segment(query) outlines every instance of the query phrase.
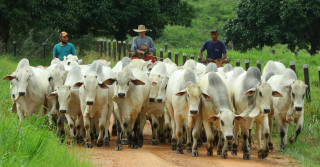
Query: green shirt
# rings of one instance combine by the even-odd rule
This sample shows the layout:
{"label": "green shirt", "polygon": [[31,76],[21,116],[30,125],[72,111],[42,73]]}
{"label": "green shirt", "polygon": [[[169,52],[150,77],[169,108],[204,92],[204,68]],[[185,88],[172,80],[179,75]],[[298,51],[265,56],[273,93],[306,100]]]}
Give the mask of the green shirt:
{"label": "green shirt", "polygon": [[53,55],[53,57],[56,57],[60,59],[61,60],[65,59],[64,58],[64,56],[68,56],[69,54],[76,55],[76,51],[74,45],[68,42],[65,46],[61,46],[61,44],[59,43],[54,46]]}

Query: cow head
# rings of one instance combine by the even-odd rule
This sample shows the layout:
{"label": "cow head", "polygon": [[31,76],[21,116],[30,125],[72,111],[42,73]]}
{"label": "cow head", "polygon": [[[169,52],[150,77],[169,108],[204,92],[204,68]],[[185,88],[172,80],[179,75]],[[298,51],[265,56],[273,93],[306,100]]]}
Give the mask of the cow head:
{"label": "cow head", "polygon": [[254,108],[249,115],[249,117],[253,118],[260,114],[269,114],[271,111],[271,105],[272,97],[282,97],[282,95],[277,91],[272,91],[272,89],[270,85],[268,83],[264,82],[260,84],[259,84],[253,88],[244,93],[245,96],[253,96],[253,98],[251,98],[252,101],[249,100],[250,105],[249,103],[248,109],[251,105],[255,105]]}
{"label": "cow head", "polygon": [[70,104],[70,100],[72,95],[72,92],[76,92],[78,90],[74,90],[69,86],[61,85],[56,87],[58,88],[53,92],[48,95],[49,98],[54,97],[58,97],[59,107],[59,112],[64,113],[68,112],[68,105]]}
{"label": "cow head", "polygon": [[60,68],[56,67],[57,68],[54,68],[51,72],[49,77],[48,78],[49,84],[53,89],[54,90],[58,87],[56,86],[63,85],[66,79],[67,75],[68,72],[60,69]]}
{"label": "cow head", "polygon": [[232,110],[224,109],[220,111],[218,115],[213,116],[208,119],[208,120],[221,129],[223,136],[224,139],[229,140],[233,140],[234,136],[234,128],[235,122],[243,122],[247,120],[241,116],[237,115],[236,116]]}
{"label": "cow head", "polygon": [[284,86],[287,90],[288,88],[289,95],[291,98],[293,105],[293,109],[298,112],[303,110],[304,108],[304,97],[306,90],[308,86],[303,82],[299,80],[296,80],[291,83],[291,84]]}
{"label": "cow head", "polygon": [[149,76],[149,80],[151,84],[150,83],[150,88],[149,101],[151,102],[155,102],[157,95],[158,97],[159,88],[161,84],[160,76],[161,78],[161,76],[157,74],[150,74]]}
{"label": "cow head", "polygon": [[160,79],[161,83],[159,87],[158,94],[158,95],[156,99],[157,102],[161,103],[165,102],[166,98],[166,91],[169,78],[169,76],[168,75],[164,75],[163,77],[162,75]]}

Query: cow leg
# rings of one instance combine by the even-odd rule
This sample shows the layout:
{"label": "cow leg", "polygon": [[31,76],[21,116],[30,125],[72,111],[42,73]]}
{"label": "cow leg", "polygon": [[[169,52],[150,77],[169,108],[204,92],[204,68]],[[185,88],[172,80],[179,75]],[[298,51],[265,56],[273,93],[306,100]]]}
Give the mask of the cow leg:
{"label": "cow leg", "polygon": [[24,111],[21,105],[17,103],[16,106],[17,104],[16,108],[17,106],[17,114],[19,118],[20,122],[23,122],[25,118]]}
{"label": "cow leg", "polygon": [[113,119],[112,132],[112,136],[117,136],[117,123],[116,120],[117,122],[115,114],[113,112]]}
{"label": "cow leg", "polygon": [[296,123],[295,134],[293,138],[292,135],[289,139],[290,144],[291,143],[295,142],[298,136],[301,132],[303,125],[304,116],[303,114],[298,118],[300,119],[296,119],[295,122]]}
{"label": "cow leg", "polygon": [[170,115],[170,119],[171,118],[170,120],[172,129],[171,146],[171,150],[176,150],[177,148],[177,142],[176,129],[176,125],[174,119],[173,109],[171,103],[168,108],[167,106],[167,110]]}
{"label": "cow leg", "polygon": [[269,113],[268,118],[269,124],[269,128],[270,134],[268,138],[268,145],[270,150],[273,150],[274,149],[272,137],[273,129],[273,113],[275,112],[271,111],[271,113]]}
{"label": "cow leg", "polygon": [[165,138],[164,123],[164,119],[163,115],[160,117],[158,117],[159,127],[158,134],[159,132],[159,137],[158,138],[160,143],[165,143]]}
{"label": "cow leg", "polygon": [[91,138],[90,133],[90,117],[88,116],[83,116],[84,125],[86,133],[86,138],[85,147],[88,148],[92,148]]}
{"label": "cow leg", "polygon": [[138,139],[139,143],[139,147],[142,147],[143,145],[143,140],[144,140],[143,136],[143,132],[146,122],[146,106],[142,106],[140,116],[140,120],[138,116],[139,122],[139,141]]}
{"label": "cow leg", "polygon": [[244,127],[242,127],[243,139],[243,159],[247,159],[247,160],[251,159],[249,144],[248,140],[249,134],[249,129]]}
{"label": "cow leg", "polygon": [[218,144],[217,155],[222,155],[222,150],[224,143],[224,141],[223,136],[221,131],[218,131],[219,139]]}
{"label": "cow leg", "polygon": [[[98,140],[97,138],[96,144],[99,148],[100,147],[103,145],[104,139],[104,134],[106,126],[106,120],[107,116],[106,115],[102,113],[100,118],[98,120],[99,122],[98,123],[99,131]],[[105,134],[106,137],[109,134]]]}
{"label": "cow leg", "polygon": [[197,119],[192,132],[193,140],[192,155],[193,157],[194,155],[194,157],[199,155],[198,152],[198,142],[197,144],[199,137],[200,139],[200,135],[202,127],[202,123],[200,115],[197,118]]}
{"label": "cow leg", "polygon": [[151,145],[158,145],[159,140],[158,140],[159,124],[158,118],[154,115],[152,113],[151,117],[152,123],[152,140]]}
{"label": "cow leg", "polygon": [[75,143],[75,135],[74,137],[75,128],[74,130],[75,124],[73,120],[69,114],[65,114],[65,116],[68,122],[70,137],[70,143]]}
{"label": "cow leg", "polygon": [[83,137],[81,133],[83,132],[81,132],[83,125],[83,118],[82,116],[78,116],[75,122],[76,132],[76,138],[78,143],[81,143],[83,139]]}
{"label": "cow leg", "polygon": [[205,131],[207,139],[207,155],[209,156],[213,156],[213,142],[214,138],[211,126],[213,125],[209,124],[210,123],[206,120],[203,120],[203,124]]}
{"label": "cow leg", "polygon": [[109,145],[110,137],[109,129],[110,123],[111,111],[110,108],[108,114],[107,112],[106,122],[105,131],[104,135],[105,133],[104,138],[104,144],[103,142],[104,146],[109,146],[110,144]]}
{"label": "cow leg", "polygon": [[258,149],[258,158],[262,159],[262,145],[261,141],[262,131],[262,126],[261,124],[257,122],[256,125],[256,131],[255,129],[257,142],[258,147],[257,145]]}
{"label": "cow leg", "polygon": [[57,133],[62,139],[61,143],[62,142],[64,141],[65,134],[64,127],[65,118],[65,114],[60,114],[58,119],[57,120]]}
{"label": "cow leg", "polygon": [[[191,133],[193,130],[193,129],[190,125],[189,123],[186,127],[187,127],[186,130],[186,143],[187,151],[188,153],[192,153],[192,150],[191,141],[192,143],[191,138]],[[193,118],[188,118],[191,119]],[[193,142],[195,142],[194,140]]]}
{"label": "cow leg", "polygon": [[228,150],[228,145],[230,144],[227,144],[232,142],[227,140],[223,137],[225,136],[222,136],[221,138],[223,142],[221,143],[223,143],[222,154],[221,155],[221,159],[227,159],[228,157],[228,152],[227,154]]}
{"label": "cow leg", "polygon": [[235,129],[234,134],[234,138],[231,154],[233,155],[237,155],[238,151],[239,139],[239,134],[240,126],[236,123],[234,127]]}
{"label": "cow leg", "polygon": [[164,125],[165,137],[168,138],[168,143],[171,143],[172,132],[172,128],[171,121],[169,114],[165,106],[164,108]]}
{"label": "cow leg", "polygon": [[268,122],[269,124],[268,116],[263,116],[262,127],[263,129],[262,134],[264,138],[264,149],[262,151],[262,156],[261,158],[263,159],[267,157],[269,152],[269,148],[268,141],[270,134],[269,126]]}
{"label": "cow leg", "polygon": [[121,128],[120,121],[119,122],[116,118],[117,130],[117,138],[115,150],[118,151],[122,150],[121,135],[121,130],[122,132]]}
{"label": "cow leg", "polygon": [[[134,134],[133,138],[132,142],[133,141],[131,148],[136,149],[138,149],[140,146],[140,141],[141,143],[140,138],[140,131],[139,129],[140,121],[139,117],[138,117],[135,122],[134,125],[133,130]],[[131,132],[130,134],[132,134]]]}
{"label": "cow leg", "polygon": [[176,120],[175,118],[176,122],[176,129],[177,145],[177,154],[183,154],[183,125],[182,120],[181,120],[177,118]]}

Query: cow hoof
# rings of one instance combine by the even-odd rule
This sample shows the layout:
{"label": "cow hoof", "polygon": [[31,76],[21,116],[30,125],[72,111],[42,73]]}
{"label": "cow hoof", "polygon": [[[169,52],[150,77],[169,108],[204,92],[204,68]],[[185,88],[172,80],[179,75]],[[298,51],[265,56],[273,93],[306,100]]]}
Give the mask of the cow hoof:
{"label": "cow hoof", "polygon": [[85,148],[92,148],[92,144],[87,142],[85,144]]}
{"label": "cow hoof", "polygon": [[187,149],[186,145],[183,145],[183,150],[186,150]]}
{"label": "cow hoof", "polygon": [[274,148],[273,143],[268,143],[268,146],[270,150],[274,150]]}
{"label": "cow hoof", "polygon": [[222,155],[222,150],[217,150],[217,155]]}
{"label": "cow hoof", "polygon": [[252,157],[248,154],[244,154],[243,157],[244,160],[250,160],[251,158]]}
{"label": "cow hoof", "polygon": [[138,149],[140,147],[137,145],[131,145],[131,149]]}
{"label": "cow hoof", "polygon": [[115,148],[116,151],[118,151],[122,150],[122,145],[121,144],[117,144]]}
{"label": "cow hoof", "polygon": [[188,148],[187,151],[188,153],[192,153],[192,148]]}
{"label": "cow hoof", "polygon": [[289,141],[291,144],[294,142],[294,138],[292,137],[291,138],[290,136]]}
{"label": "cow hoof", "polygon": [[96,143],[97,148],[98,147],[100,147],[104,144],[102,143]]}
{"label": "cow hoof", "polygon": [[193,157],[195,157],[199,156],[198,151],[193,151],[192,154]]}
{"label": "cow hoof", "polygon": [[181,149],[182,150],[177,150],[177,154],[183,154],[183,150]]}
{"label": "cow hoof", "polygon": [[211,150],[212,151],[207,151],[207,155],[209,156],[213,156],[213,151]]}
{"label": "cow hoof", "polygon": [[172,151],[177,150],[177,146],[175,145],[171,145],[171,150],[174,150]]}
{"label": "cow hoof", "polygon": [[123,140],[122,139],[121,144],[126,145],[128,144],[128,141],[127,140]]}
{"label": "cow hoof", "polygon": [[106,141],[106,143],[105,141],[103,145],[106,146],[110,146],[109,141]]}
{"label": "cow hoof", "polygon": [[139,143],[138,146],[140,149],[143,145],[143,143]]}
{"label": "cow hoof", "polygon": [[228,158],[228,154],[226,153],[225,153],[221,155],[221,159],[227,159]]}
{"label": "cow hoof", "polygon": [[151,145],[158,145],[158,141],[153,141],[152,140]]}
{"label": "cow hoof", "polygon": [[238,151],[239,150],[232,150],[231,153],[231,155],[237,155]]}
{"label": "cow hoof", "polygon": [[287,147],[283,144],[281,144],[280,149],[281,150],[285,150],[286,148]]}

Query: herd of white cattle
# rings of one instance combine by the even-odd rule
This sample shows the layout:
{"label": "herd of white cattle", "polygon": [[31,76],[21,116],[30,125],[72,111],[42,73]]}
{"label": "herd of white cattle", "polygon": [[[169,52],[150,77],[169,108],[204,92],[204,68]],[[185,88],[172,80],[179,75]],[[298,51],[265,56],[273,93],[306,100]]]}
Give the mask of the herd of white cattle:
{"label": "herd of white cattle", "polygon": [[[304,96],[307,86],[302,81],[298,80],[295,72],[278,62],[268,61],[263,70],[262,77],[259,68],[251,67],[246,71],[241,67],[232,67],[229,63],[219,69],[214,63],[205,65],[190,59],[182,66],[178,66],[169,59],[153,63],[138,59],[132,60],[126,57],[121,60],[111,69],[111,63],[104,60],[96,60],[87,65],[80,65],[81,60],[74,56],[70,55],[63,60],[53,59],[50,66],[46,68],[41,66],[35,67],[30,66],[28,59],[22,59],[14,72],[2,79],[10,82],[10,88],[12,103],[12,112],[16,112],[21,121],[35,113],[40,116],[47,115],[51,118],[49,123],[57,125],[57,133],[63,135],[65,121],[68,125],[71,141],[85,142],[85,147],[92,148],[92,141],[96,141],[96,146],[109,145],[110,138],[109,127],[113,115],[116,129],[112,133],[117,136],[116,150],[121,150],[123,144],[136,149],[143,146],[143,130],[147,120],[150,120],[152,127],[152,145],[156,145],[166,139],[171,142],[171,149],[176,150],[178,154],[183,154],[183,145],[194,156],[198,156],[198,148],[202,132],[205,133],[207,144],[207,155],[212,156],[214,143],[218,142],[218,149],[217,154],[224,158],[228,157],[227,151],[231,150],[232,155],[237,155],[240,137],[242,141],[243,159],[250,159],[251,150],[250,133],[255,124],[255,129],[259,158],[267,158],[269,149],[273,149],[272,135],[273,119],[275,119],[281,139],[281,148],[285,148],[287,141],[288,126],[295,122],[296,126],[295,135],[288,140],[293,143],[301,131],[303,125],[304,109]],[[263,144],[260,139],[264,139]]]}

